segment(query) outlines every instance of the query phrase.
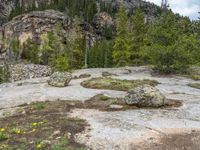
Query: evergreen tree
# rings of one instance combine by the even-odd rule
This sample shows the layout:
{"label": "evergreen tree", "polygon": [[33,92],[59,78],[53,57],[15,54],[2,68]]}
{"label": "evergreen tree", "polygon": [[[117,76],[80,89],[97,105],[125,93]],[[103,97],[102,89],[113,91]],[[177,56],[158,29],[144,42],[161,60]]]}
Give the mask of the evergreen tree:
{"label": "evergreen tree", "polygon": [[94,47],[92,47],[89,51],[89,55],[88,66],[92,68],[99,68],[99,67],[101,68],[112,67],[113,62],[112,61],[112,41],[102,40],[104,41],[97,42]]}
{"label": "evergreen tree", "polygon": [[62,72],[70,70],[69,69],[69,64],[67,55],[65,53],[64,55],[60,54],[59,56],[58,54],[58,57],[56,61],[56,63],[54,67],[55,70],[58,71],[62,71]]}
{"label": "evergreen tree", "polygon": [[196,46],[197,40],[194,36],[190,36],[189,32],[185,30],[184,29],[180,23],[180,19],[175,16],[172,12],[166,12],[153,24],[152,24],[148,31],[148,36],[146,44],[146,49],[151,59],[152,64],[160,71],[166,73],[178,72],[182,72],[186,71],[189,66],[193,63],[194,63],[191,58],[193,58],[193,52],[197,50]]}
{"label": "evergreen tree", "polygon": [[142,50],[144,43],[144,38],[147,31],[147,24],[145,24],[145,16],[144,12],[140,9],[137,9],[135,13],[131,16],[131,53],[131,60],[133,65],[141,64],[143,63],[142,56]]}
{"label": "evergreen tree", "polygon": [[77,17],[75,17],[74,27],[73,29],[75,33],[74,34],[75,37],[74,37],[73,41],[70,41],[72,45],[72,53],[71,64],[71,68],[77,69],[83,67],[84,63],[84,57],[85,41],[83,35],[83,33],[80,27],[80,19]]}
{"label": "evergreen tree", "polygon": [[53,31],[46,34],[43,34],[41,37],[40,54],[41,52],[40,62],[43,64],[47,64],[51,66],[54,70],[59,71],[65,71],[69,70],[70,66],[69,67],[69,62],[72,61],[72,60],[69,61],[70,55],[69,55],[71,51],[71,45],[69,41],[68,42],[64,44],[62,41],[63,41],[60,35],[62,34],[62,28],[60,24],[57,24],[54,30]]}
{"label": "evergreen tree", "polygon": [[52,33],[48,33],[46,34],[42,34],[41,37],[40,52],[41,53],[40,58],[40,63],[47,65],[50,65],[50,60],[54,51],[54,47],[52,47],[51,43],[53,42],[50,42],[50,38]]}
{"label": "evergreen tree", "polygon": [[22,47],[18,38],[14,37],[15,38],[12,38],[8,44],[8,50],[9,48],[11,52],[14,52],[10,55],[12,55],[13,58],[14,56],[14,60],[18,60],[20,57],[20,52],[22,48]]}
{"label": "evergreen tree", "polygon": [[23,45],[23,48],[22,59],[26,59],[28,61],[32,63],[38,64],[39,62],[39,46],[33,41],[29,38]]}
{"label": "evergreen tree", "polygon": [[124,7],[121,7],[118,13],[117,12],[117,17],[116,21],[117,25],[117,33],[116,37],[114,41],[113,50],[113,54],[112,54],[115,65],[119,67],[119,66],[123,66],[128,65],[130,64],[131,50],[130,41],[131,43],[130,36],[128,29],[128,17],[126,13],[126,11]]}

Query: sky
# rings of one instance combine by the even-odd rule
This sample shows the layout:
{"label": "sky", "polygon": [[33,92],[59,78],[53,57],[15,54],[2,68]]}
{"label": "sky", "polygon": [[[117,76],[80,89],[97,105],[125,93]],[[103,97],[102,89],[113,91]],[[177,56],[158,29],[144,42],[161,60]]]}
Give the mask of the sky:
{"label": "sky", "polygon": [[[170,8],[174,11],[172,12],[178,13],[184,16],[189,16],[191,20],[195,20],[199,18],[198,12],[200,12],[200,0],[168,0],[169,5],[170,3]],[[160,6],[162,0],[145,0],[148,1],[152,2]]]}

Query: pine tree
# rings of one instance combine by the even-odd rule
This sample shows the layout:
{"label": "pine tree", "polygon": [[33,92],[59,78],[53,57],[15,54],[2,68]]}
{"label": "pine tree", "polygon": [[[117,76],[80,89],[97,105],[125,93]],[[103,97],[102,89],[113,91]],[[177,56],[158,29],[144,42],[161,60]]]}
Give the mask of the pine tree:
{"label": "pine tree", "polygon": [[74,32],[75,37],[74,38],[72,42],[71,40],[72,48],[72,57],[71,68],[78,69],[78,68],[82,68],[84,64],[84,57],[85,41],[83,35],[83,33],[80,27],[80,19],[77,17],[75,17],[74,28],[74,30],[75,34]]}
{"label": "pine tree", "polygon": [[48,33],[46,34],[42,34],[41,37],[40,52],[41,54],[40,59],[40,63],[47,65],[51,65],[50,62],[50,60],[54,51],[54,49],[51,44],[50,39],[50,37],[52,33]]}
{"label": "pine tree", "polygon": [[112,61],[112,43],[111,41],[103,40],[104,41],[100,41],[95,44],[94,47],[92,47],[89,51],[89,58],[88,63],[89,67],[94,68],[103,68],[112,67],[113,62]]}
{"label": "pine tree", "polygon": [[131,17],[131,49],[131,60],[133,65],[140,64],[144,63],[142,59],[142,51],[144,44],[144,40],[147,30],[147,24],[145,24],[145,16],[144,12],[140,9],[137,9],[133,15]]}
{"label": "pine tree", "polygon": [[32,63],[38,64],[39,62],[39,46],[34,42],[36,41],[31,41],[33,40],[29,38],[23,45],[23,48],[22,59],[24,59]]}
{"label": "pine tree", "polygon": [[126,11],[124,7],[121,7],[118,13],[117,12],[117,17],[116,21],[117,25],[117,33],[116,37],[114,41],[113,50],[113,55],[112,53],[113,59],[114,62],[117,67],[121,66],[125,66],[130,64],[131,50],[130,41],[131,43],[130,36],[128,29],[128,17],[126,13]]}
{"label": "pine tree", "polygon": [[65,72],[63,71],[68,71],[69,70],[69,66],[68,57],[65,53],[64,55],[61,54],[57,56],[59,57],[56,59],[56,63],[54,67],[55,70],[58,71]]}
{"label": "pine tree", "polygon": [[166,12],[153,24],[152,24],[148,31],[148,37],[146,49],[151,59],[152,64],[160,71],[165,73],[180,72],[185,72],[190,65],[194,62],[192,58],[194,58],[194,52],[197,51],[197,38],[189,33],[189,31],[185,30],[185,29],[180,22],[180,18],[176,17],[172,12]]}

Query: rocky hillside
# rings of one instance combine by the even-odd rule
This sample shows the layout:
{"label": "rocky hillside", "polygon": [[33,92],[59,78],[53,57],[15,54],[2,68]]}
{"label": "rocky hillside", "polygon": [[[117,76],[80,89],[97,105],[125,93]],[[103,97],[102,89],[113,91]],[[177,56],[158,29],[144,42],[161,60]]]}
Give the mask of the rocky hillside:
{"label": "rocky hillside", "polygon": [[160,10],[160,8],[152,3],[147,2],[140,0],[80,0],[82,1],[76,0],[26,0],[0,0],[0,25],[1,25],[14,17],[23,13],[25,13],[36,10],[54,9],[58,10],[63,11],[67,8],[70,12],[73,6],[75,6],[77,10],[75,11],[82,11],[83,14],[86,13],[84,9],[83,10],[82,5],[90,5],[95,9],[90,11],[94,13],[101,11],[105,11],[113,12],[117,10],[120,6],[120,5],[124,5],[127,9],[130,12],[135,11],[133,10],[139,7],[140,7],[144,10],[148,17],[148,19],[151,19],[157,15]]}
{"label": "rocky hillside", "polygon": [[77,15],[82,19],[81,24],[87,44],[90,48],[98,39],[105,35],[103,33],[106,26],[110,28],[112,35],[115,31],[115,24],[114,22],[115,14],[121,5],[124,5],[128,13],[131,13],[139,7],[146,13],[145,21],[152,21],[160,12],[160,7],[157,6],[151,3],[138,0],[110,0],[106,1],[102,0],[81,0],[83,1],[75,0],[28,0],[0,0],[0,54],[2,61],[5,56],[2,41],[3,37],[9,38],[18,37],[21,43],[25,42],[29,38],[37,41],[40,37],[40,35],[47,32],[52,30],[58,23],[62,25],[62,35],[64,39],[71,34],[70,30],[73,26],[74,16]]}

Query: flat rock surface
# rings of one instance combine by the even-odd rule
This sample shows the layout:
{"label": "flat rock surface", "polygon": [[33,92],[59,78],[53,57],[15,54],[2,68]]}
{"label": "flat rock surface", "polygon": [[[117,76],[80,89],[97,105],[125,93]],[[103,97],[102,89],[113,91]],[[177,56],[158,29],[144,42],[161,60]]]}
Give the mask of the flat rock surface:
{"label": "flat rock surface", "polygon": [[[93,149],[125,149],[129,150],[138,149],[177,149],[198,149],[200,146],[200,122],[200,90],[187,86],[188,83],[200,83],[200,81],[195,81],[183,77],[171,76],[164,76],[156,77],[151,75],[151,70],[147,67],[132,67],[128,68],[98,69],[90,69],[78,70],[73,73],[73,76],[78,76],[81,74],[87,73],[93,75],[90,77],[100,77],[103,72],[109,72],[118,75],[116,76],[111,76],[114,78],[131,80],[136,79],[151,79],[156,80],[160,83],[157,87],[167,98],[179,100],[183,102],[183,106],[178,108],[146,109],[138,109],[124,111],[108,112],[102,112],[98,110],[86,109],[76,109],[69,114],[73,117],[77,117],[85,119],[90,125],[87,130],[83,133],[78,134],[76,138],[79,142],[84,143],[89,147]],[[127,94],[121,91],[103,90],[89,89],[83,88],[79,83],[90,78],[76,79],[71,81],[68,87],[60,88],[52,87],[47,84],[48,78],[41,78],[39,79],[35,79],[0,85],[0,110],[0,115],[5,108],[10,108],[25,103],[29,103],[33,101],[58,100],[56,99],[65,100],[79,100],[84,101],[98,94],[104,94],[113,97],[123,97]]]}

